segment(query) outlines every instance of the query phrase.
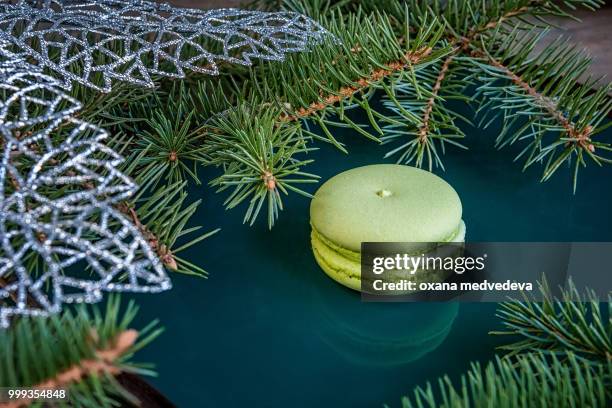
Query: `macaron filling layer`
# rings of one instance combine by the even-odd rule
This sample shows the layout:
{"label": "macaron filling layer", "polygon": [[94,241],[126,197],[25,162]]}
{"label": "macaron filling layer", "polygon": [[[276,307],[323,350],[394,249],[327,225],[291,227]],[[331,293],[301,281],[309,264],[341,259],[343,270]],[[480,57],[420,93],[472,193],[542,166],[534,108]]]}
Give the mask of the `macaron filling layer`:
{"label": "macaron filling layer", "polygon": [[[361,290],[361,254],[343,247],[333,242],[320,233],[314,226],[312,226],[311,241],[314,257],[317,262],[327,275],[338,282],[355,290]],[[442,276],[435,271],[428,271],[420,270],[411,275],[399,274],[394,275],[398,279],[406,279],[418,281],[439,281],[444,279],[448,275]],[[462,220],[453,235],[444,240],[438,242],[464,242],[466,230],[464,221]],[[426,251],[417,251],[406,255],[413,256],[418,256],[429,253]],[[387,276],[388,281],[393,279]]]}

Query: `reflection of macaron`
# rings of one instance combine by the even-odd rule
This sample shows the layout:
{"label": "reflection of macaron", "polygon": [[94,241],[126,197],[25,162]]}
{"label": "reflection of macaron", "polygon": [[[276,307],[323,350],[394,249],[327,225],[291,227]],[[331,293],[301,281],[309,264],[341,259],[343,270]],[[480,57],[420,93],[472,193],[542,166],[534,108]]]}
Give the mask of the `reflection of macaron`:
{"label": "reflection of macaron", "polygon": [[361,282],[361,242],[402,242],[415,243],[464,242],[465,226],[462,220],[462,207],[458,195],[450,185],[436,175],[420,169],[401,165],[381,164],[355,168],[336,175],[323,184],[315,194],[310,207],[310,220],[312,228],[311,240],[315,259],[320,266],[331,278],[352,289],[360,290]]}
{"label": "reflection of macaron", "polygon": [[434,351],[445,341],[451,330],[459,309],[459,302],[443,302],[421,303],[417,302],[401,303],[370,303],[360,302],[358,298],[316,293],[312,306],[316,322],[315,329],[323,341],[327,344],[340,356],[349,362],[372,367],[397,366],[418,360],[428,353]]}

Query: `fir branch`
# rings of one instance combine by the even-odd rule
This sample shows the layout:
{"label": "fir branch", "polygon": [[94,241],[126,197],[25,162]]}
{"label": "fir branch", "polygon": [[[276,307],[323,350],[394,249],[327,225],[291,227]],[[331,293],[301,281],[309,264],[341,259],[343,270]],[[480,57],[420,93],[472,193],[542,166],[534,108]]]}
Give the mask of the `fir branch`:
{"label": "fir branch", "polygon": [[[445,25],[445,36],[453,49],[444,62],[455,62],[461,67],[469,57],[488,55],[487,49],[481,46],[484,40],[491,42],[494,37],[502,38],[512,33],[512,28],[524,30],[535,25],[532,21],[524,19],[530,15],[539,17],[549,15],[569,17],[568,13],[547,1],[511,1],[500,4],[484,4],[478,1],[456,1],[452,0],[444,3],[435,1],[427,3],[412,1],[410,9],[412,13],[405,16],[414,25],[423,24],[429,14],[439,15]],[[385,127],[386,135],[381,138],[386,143],[403,139],[407,136],[412,138],[389,152],[386,157],[399,154],[398,162],[413,163],[421,167],[427,157],[430,171],[433,163],[444,168],[436,146],[430,143],[427,137],[431,128],[431,115],[435,112],[438,116],[435,138],[440,141],[440,146],[444,152],[444,142],[449,142],[458,147],[463,147],[452,139],[465,136],[454,122],[458,117],[469,123],[468,119],[456,114],[445,106],[446,99],[462,99],[460,95],[476,76],[458,75],[457,82],[463,82],[463,86],[451,82],[442,87],[443,81],[447,78],[448,65],[442,64],[434,78],[429,79],[427,73],[421,74],[419,82],[432,89],[428,96],[406,87],[398,87],[408,97],[388,98],[386,105],[398,114],[395,119],[409,124],[405,126],[394,124]],[[593,154],[594,146],[588,140],[593,129],[591,125],[580,132],[573,128],[571,132],[580,146],[589,149]],[[568,1],[566,6],[583,6],[589,8],[597,8],[599,1]],[[574,126],[558,111],[554,117],[561,121],[561,125],[569,129]],[[541,96],[541,100],[549,109],[553,108],[551,99]],[[515,47],[517,42],[505,41],[502,49]],[[493,59],[486,64],[499,67],[500,61]],[[448,94],[448,98],[437,98],[442,89]],[[416,122],[411,118],[417,113],[422,119]],[[417,130],[411,132],[410,123],[415,125]],[[545,180],[553,173],[545,172]],[[445,129],[446,136],[442,134],[439,129]],[[512,80],[520,79],[513,73]],[[583,163],[581,157],[576,166]],[[423,98],[428,98],[425,103],[421,102]]]}
{"label": "fir branch", "polygon": [[191,134],[193,113],[185,113],[177,109],[172,117],[167,117],[160,111],[153,111],[150,118],[146,123],[150,130],[145,130],[136,142],[139,146],[134,150],[146,150],[146,154],[141,160],[140,164],[146,167],[149,163],[153,164],[148,170],[149,174],[154,173],[169,183],[186,180],[187,175],[198,184],[200,184],[197,174],[197,165],[205,160],[200,136]]}
{"label": "fir branch", "polygon": [[318,176],[304,172],[300,169],[313,160],[296,159],[296,156],[307,153],[311,150],[305,145],[305,140],[299,130],[300,123],[276,122],[280,112],[276,109],[239,105],[236,109],[230,110],[224,115],[216,117],[205,130],[207,135],[210,160],[210,165],[223,166],[223,174],[209,183],[221,192],[231,187],[232,191],[224,203],[228,209],[233,208],[248,200],[249,204],[243,221],[253,224],[264,204],[267,200],[268,225],[270,229],[283,207],[281,192],[286,195],[290,191],[309,197],[311,195],[296,186],[299,184],[317,182]]}
{"label": "fir branch", "polygon": [[[509,330],[490,332],[495,335],[508,335],[519,340],[501,347],[507,353],[505,357],[498,357],[484,367],[477,363],[473,363],[467,373],[461,376],[458,387],[447,375],[439,379],[437,391],[429,382],[425,387],[414,388],[413,396],[402,398],[402,408],[422,408],[505,407],[511,408],[552,407],[608,407],[611,399],[612,371],[612,317],[612,292],[603,306],[591,290],[584,295],[579,294],[574,284],[570,281],[567,290],[563,290],[560,298],[553,297],[545,279],[538,287],[544,300],[538,303],[533,296],[524,294],[523,301],[513,300],[501,304],[497,315]],[[607,317],[604,310],[607,306]]]}
{"label": "fir branch", "polygon": [[[121,373],[148,375],[153,373],[144,366],[130,362],[134,353],[157,337],[163,331],[153,322],[138,331],[130,328],[138,310],[132,301],[123,309],[118,296],[110,296],[103,315],[96,306],[91,307],[79,306],[76,311],[66,310],[60,315],[54,315],[48,318],[36,317],[18,319],[9,331],[0,336],[0,382],[4,387],[25,388],[67,389],[71,400],[85,406],[112,407],[121,402],[137,404],[137,399],[123,388],[113,377]],[[27,406],[34,401],[22,399],[0,405],[4,407],[16,407]]]}
{"label": "fir branch", "polygon": [[178,269],[178,265],[171,250],[164,244],[160,243],[159,239],[155,234],[151,232],[149,228],[141,222],[139,217],[136,211],[133,207],[129,207],[126,202],[121,207],[122,212],[130,217],[133,223],[138,229],[142,235],[147,241],[149,245],[157,255],[162,263],[169,269],[176,272]]}
{"label": "fir branch", "polygon": [[543,95],[516,73],[499,61],[489,55],[485,55],[477,52],[473,52],[471,56],[483,58],[484,56],[490,64],[500,70],[516,85],[521,88],[536,101],[536,103],[546,110],[551,117],[558,121],[565,130],[569,136],[577,141],[581,147],[585,148],[592,152],[595,150],[594,146],[590,141],[590,135],[593,129],[590,125],[582,129],[577,129],[575,124],[571,122],[559,108],[557,102],[550,98]]}
{"label": "fir branch", "polygon": [[535,353],[521,356],[516,362],[498,358],[484,367],[479,363],[473,363],[467,373],[462,376],[459,384],[455,385],[447,375],[437,381],[437,390],[429,383],[424,387],[416,387],[412,396],[402,398],[402,408],[453,408],[476,407],[515,408],[551,407],[566,408],[581,407],[604,408],[608,406],[609,391],[606,381],[612,374],[612,364],[590,365],[568,352],[566,363],[553,356]]}
{"label": "fir branch", "polygon": [[70,95],[83,103],[82,109],[75,113],[73,117],[94,123],[98,123],[108,131],[116,131],[120,129],[127,130],[134,130],[137,122],[144,120],[144,117],[135,117],[130,114],[133,106],[140,103],[156,94],[160,90],[140,87],[128,83],[120,82],[113,87],[113,92],[107,93],[101,93],[93,89],[78,84],[73,86],[70,91]]}
{"label": "fir branch", "polygon": [[441,156],[445,151],[447,144],[460,148],[466,148],[458,141],[466,136],[456,124],[457,119],[470,123],[469,119],[450,109],[445,103],[454,100],[469,103],[469,99],[465,94],[465,88],[470,82],[465,80],[466,73],[462,66],[453,62],[460,53],[456,45],[444,61],[435,63],[416,73],[416,78],[421,87],[420,92],[409,83],[397,86],[393,97],[387,96],[383,104],[396,115],[391,117],[392,121],[383,128],[385,134],[381,139],[384,144],[399,142],[400,144],[389,151],[384,157],[397,156],[397,163],[415,164],[419,168],[426,164],[430,171],[434,165],[444,168]]}
{"label": "fir branch", "polygon": [[[538,286],[543,296],[543,303],[535,302],[532,297],[525,295],[522,301],[515,300],[502,303],[497,313],[507,330],[490,332],[494,335],[512,336],[516,341],[500,347],[510,357],[523,353],[536,352],[551,353],[562,357],[571,352],[587,361],[612,363],[612,295],[610,291],[606,304],[602,305],[596,295],[589,291],[583,295],[578,292],[574,284],[570,281],[567,289],[562,291],[561,298],[557,299],[552,296],[545,280]],[[604,308],[608,307],[607,318]]]}
{"label": "fir branch", "polygon": [[358,133],[375,141],[379,141],[378,137],[364,129],[365,125],[356,123],[345,113],[350,109],[359,108],[365,112],[369,123],[379,134],[383,134],[380,123],[389,120],[384,114],[375,109],[369,101],[375,90],[380,90],[392,94],[396,85],[409,81],[416,85],[415,73],[447,54],[451,50],[447,47],[435,47],[442,35],[442,27],[434,17],[428,18],[428,23],[412,34],[408,24],[403,27],[406,35],[399,39],[394,30],[394,25],[388,16],[378,13],[368,15],[358,12],[344,18],[334,14],[326,18],[323,23],[336,37],[340,43],[329,40],[309,53],[290,56],[284,64],[264,64],[253,75],[252,82],[255,86],[255,102],[274,104],[282,113],[278,121],[289,121],[302,120],[306,129],[311,122],[323,129],[323,137],[308,131],[307,135],[333,144],[345,153],[345,147],[333,137],[331,127],[349,127]]}
{"label": "fir branch", "polygon": [[[205,161],[202,144],[202,135],[194,132],[196,125],[196,120],[201,118],[196,114],[200,110],[193,98],[199,96],[200,92],[190,92],[184,81],[172,83],[169,90],[162,90],[137,103],[131,104],[128,110],[128,116],[139,119],[138,127],[134,129],[124,129],[130,137],[122,137],[117,140],[113,144],[116,149],[130,152],[128,162],[133,165],[130,169],[136,181],[141,185],[147,183],[150,188],[155,188],[158,182],[170,184],[191,179],[197,184],[201,184],[197,172],[198,166]],[[152,178],[155,182],[150,184]]]}
{"label": "fir branch", "polygon": [[179,253],[208,238],[218,232],[219,228],[200,234],[201,226],[188,226],[190,219],[196,212],[201,202],[199,200],[188,205],[184,205],[188,195],[185,190],[186,182],[178,182],[162,187],[157,187],[151,195],[147,196],[149,190],[145,185],[131,203],[122,203],[120,210],[129,217],[149,244],[152,250],[156,253],[163,265],[172,271],[202,277],[208,276],[206,270],[176,255]]}
{"label": "fir branch", "polygon": [[500,30],[505,31],[506,27],[512,29],[518,24],[525,29],[531,29],[550,25],[545,19],[549,17],[573,18],[572,12],[579,8],[594,10],[604,4],[604,0],[567,0],[563,1],[545,0],[511,0],[500,2],[484,2],[480,0],[435,0],[428,2],[424,2],[417,0],[410,0],[409,5],[411,15],[407,16],[413,23],[427,14],[433,14],[438,16],[445,22],[448,39],[460,40],[462,38],[469,38],[474,39],[477,35],[484,34],[492,30]]}
{"label": "fir branch", "polygon": [[423,61],[432,51],[432,47],[424,47],[420,49],[406,53],[401,60],[396,61],[385,64],[385,68],[380,68],[373,71],[365,77],[360,78],[354,81],[357,85],[341,87],[337,92],[329,94],[321,99],[322,101],[311,103],[307,108],[301,107],[295,113],[291,114],[284,112],[279,119],[282,121],[293,121],[307,118],[329,107],[331,107],[344,100],[352,98],[356,94],[364,91],[369,87],[378,83],[382,80],[396,73],[409,69]]}
{"label": "fir branch", "polygon": [[502,115],[503,129],[497,140],[499,148],[520,141],[530,141],[516,158],[525,157],[525,168],[537,163],[544,163],[542,181],[546,181],[560,168],[561,164],[574,160],[573,181],[575,191],[577,184],[578,170],[586,165],[587,157],[597,164],[612,163],[612,159],[601,154],[612,150],[609,143],[597,142],[592,139],[596,129],[612,108],[612,101],[607,94],[612,88],[609,84],[593,92],[595,80],[588,80],[584,85],[577,85],[575,80],[587,70],[589,60],[582,53],[558,40],[536,57],[531,57],[533,48],[542,35],[515,29],[511,34],[493,34],[487,39],[481,38],[479,48],[472,47],[470,58],[475,67],[474,76],[483,82],[476,95],[481,101],[480,112],[487,112],[482,118],[481,124]]}
{"label": "fir branch", "polygon": [[[57,373],[54,377],[34,385],[30,388],[39,389],[44,389],[59,390],[66,389],[88,377],[110,375],[114,376],[119,375],[123,370],[115,363],[133,347],[138,336],[138,331],[131,329],[118,333],[116,338],[111,340],[112,346],[106,348],[98,349],[94,351],[95,358],[82,360],[69,367],[61,372]],[[28,406],[35,400],[25,397],[5,403],[0,403],[0,407],[5,408],[19,408]],[[98,335],[92,331],[91,336],[95,339]]]}

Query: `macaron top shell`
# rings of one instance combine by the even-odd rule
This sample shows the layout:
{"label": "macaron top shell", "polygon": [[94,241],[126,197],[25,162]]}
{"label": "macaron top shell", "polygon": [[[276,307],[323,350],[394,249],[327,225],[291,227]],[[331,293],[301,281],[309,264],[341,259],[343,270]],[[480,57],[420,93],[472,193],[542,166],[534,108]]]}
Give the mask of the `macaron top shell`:
{"label": "macaron top shell", "polygon": [[402,165],[380,164],[355,168],[336,175],[323,184],[316,193],[311,203],[310,214],[312,227],[329,240],[349,250],[360,251],[361,242],[443,242],[452,240],[461,226],[462,208],[458,194],[447,182],[432,173],[416,168]]}

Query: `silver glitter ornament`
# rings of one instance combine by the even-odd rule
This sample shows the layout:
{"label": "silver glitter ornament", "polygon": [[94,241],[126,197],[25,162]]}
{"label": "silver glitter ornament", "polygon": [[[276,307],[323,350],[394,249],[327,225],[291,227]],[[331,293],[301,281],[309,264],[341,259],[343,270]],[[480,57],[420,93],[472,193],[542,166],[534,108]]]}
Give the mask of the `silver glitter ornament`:
{"label": "silver glitter ornament", "polygon": [[[99,301],[105,291],[156,292],[170,288],[171,284],[159,260],[142,234],[115,206],[135,194],[137,186],[117,169],[123,158],[102,143],[108,136],[106,132],[91,124],[72,118],[81,105],[61,90],[58,82],[22,60],[13,59],[0,63],[0,132],[2,155],[0,166],[0,279],[4,279],[0,292],[4,304],[0,308],[0,325],[7,328],[11,316],[16,314],[40,316],[59,311],[63,303]],[[44,265],[37,274],[31,274],[35,261]]]}
{"label": "silver glitter ornament", "polygon": [[186,70],[217,75],[219,62],[250,65],[253,59],[282,60],[287,52],[305,51],[310,44],[320,42],[330,34],[316,22],[298,13],[288,12],[271,13],[233,9],[204,10],[183,8],[142,0],[43,0],[19,0],[0,5],[0,35],[39,66],[48,69],[68,87],[75,82],[106,92],[110,91],[113,81],[118,80],[149,87],[154,85],[151,75],[183,78]]}

